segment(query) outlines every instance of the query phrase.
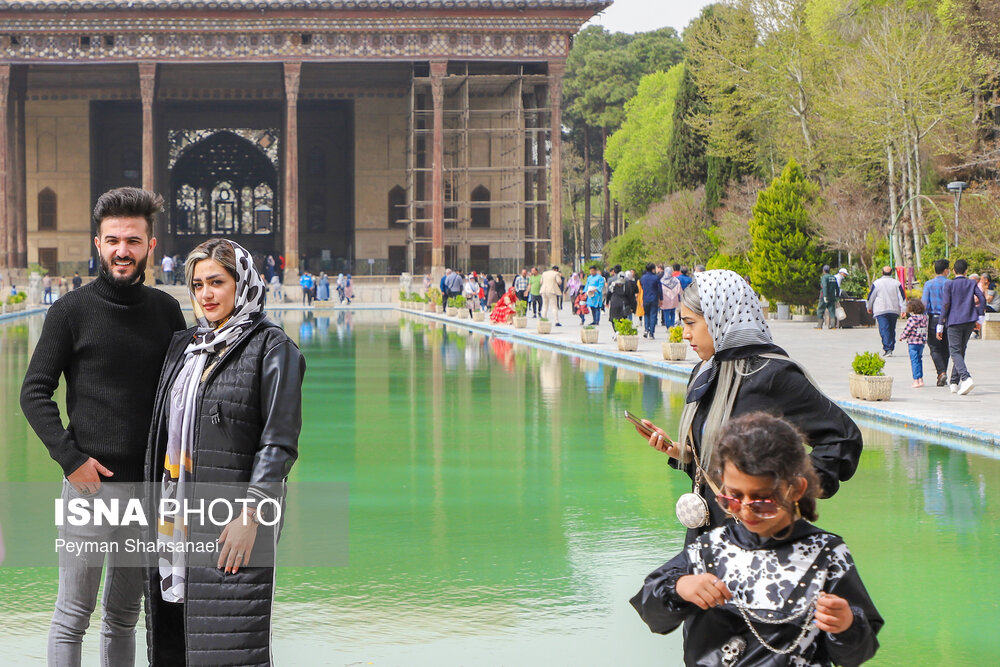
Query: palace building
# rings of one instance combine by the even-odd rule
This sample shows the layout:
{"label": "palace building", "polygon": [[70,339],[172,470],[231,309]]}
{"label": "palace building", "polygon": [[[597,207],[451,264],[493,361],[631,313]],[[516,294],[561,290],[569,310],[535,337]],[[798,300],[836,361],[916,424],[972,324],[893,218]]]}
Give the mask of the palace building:
{"label": "palace building", "polygon": [[19,268],[36,261],[58,275],[85,269],[94,249],[90,214],[97,197],[109,188],[130,185],[162,192],[168,205],[157,226],[157,253],[182,254],[212,235],[233,238],[258,255],[284,256],[286,268],[382,274],[441,271],[444,267],[509,273],[522,266],[562,260],[559,98],[564,67],[574,33],[612,0],[0,0],[0,205],[0,265]]}

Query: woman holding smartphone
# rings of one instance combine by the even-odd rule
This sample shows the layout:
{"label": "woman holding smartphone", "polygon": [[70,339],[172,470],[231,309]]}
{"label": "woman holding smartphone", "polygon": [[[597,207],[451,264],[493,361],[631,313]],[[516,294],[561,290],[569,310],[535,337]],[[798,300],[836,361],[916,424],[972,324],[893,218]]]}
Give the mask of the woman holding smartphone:
{"label": "woman holding smartphone", "polygon": [[[800,429],[806,436],[813,465],[819,477],[823,497],[830,497],[838,490],[840,482],[849,479],[856,470],[862,448],[861,432],[851,418],[815,386],[804,370],[774,343],[760,307],[758,297],[742,277],[728,269],[699,272],[681,296],[680,316],[684,329],[684,337],[701,360],[691,373],[677,442],[671,440],[663,430],[643,419],[643,424],[654,431],[648,438],[650,446],[670,456],[670,466],[684,471],[694,479],[696,471],[695,455],[702,470],[711,470],[715,444],[723,427],[731,417],[761,411],[782,417]],[[686,542],[690,543],[697,535],[726,521],[728,517],[715,502],[714,495],[703,480],[695,491],[707,502],[709,515],[707,524],[688,531]],[[639,435],[648,436],[638,427]]]}
{"label": "woman holding smartphone", "polygon": [[[252,501],[226,527],[175,525],[172,518],[161,516],[158,528],[159,566],[149,572],[147,625],[149,661],[151,665],[220,664],[233,665],[270,665],[270,621],[274,590],[273,559],[259,566],[249,562],[253,550],[268,551],[277,543],[277,527],[257,514],[284,502],[284,484],[296,456],[301,423],[301,386],[306,364],[300,352],[283,330],[264,315],[265,286],[246,249],[231,241],[214,238],[194,248],[184,265],[198,326],[175,335],[165,359],[155,404],[145,473],[154,490],[154,508],[166,499],[182,502],[194,484],[217,483]],[[194,536],[220,543],[216,567],[188,566],[186,555],[165,547]]]}

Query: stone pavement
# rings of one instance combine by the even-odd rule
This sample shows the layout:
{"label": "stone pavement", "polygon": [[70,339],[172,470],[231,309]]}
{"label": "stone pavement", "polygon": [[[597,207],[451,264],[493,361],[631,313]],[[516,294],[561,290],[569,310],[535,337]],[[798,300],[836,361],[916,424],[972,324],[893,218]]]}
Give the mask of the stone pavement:
{"label": "stone pavement", "polygon": [[[894,377],[891,401],[872,402],[852,399],[848,387],[848,377],[855,352],[882,351],[876,327],[816,331],[815,323],[768,320],[775,342],[806,368],[826,393],[852,414],[901,427],[987,445],[1000,449],[1000,341],[971,340],[966,361],[977,386],[966,396],[952,395],[948,388],[935,387],[936,374],[926,346],[923,354],[925,387],[914,390],[906,343],[898,343],[894,355],[886,359],[885,373]],[[553,327],[551,334],[537,334],[537,320],[529,316],[526,330],[413,311],[402,311],[475,329],[604,358],[611,363],[641,364],[677,378],[686,378],[698,358],[689,349],[687,361],[663,361],[661,344],[667,339],[666,331],[659,325],[654,340],[639,338],[638,352],[619,352],[609,323],[602,320],[598,344],[581,344],[579,316],[570,315],[568,303],[560,314],[561,327]],[[901,323],[897,328],[897,337],[902,328]]]}

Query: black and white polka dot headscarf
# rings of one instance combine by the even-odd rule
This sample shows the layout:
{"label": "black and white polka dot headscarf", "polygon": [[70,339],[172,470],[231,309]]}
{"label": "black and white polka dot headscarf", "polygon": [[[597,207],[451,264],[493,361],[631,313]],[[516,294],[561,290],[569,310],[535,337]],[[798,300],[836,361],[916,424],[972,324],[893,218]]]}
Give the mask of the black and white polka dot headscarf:
{"label": "black and white polka dot headscarf", "polygon": [[713,339],[716,354],[732,348],[763,344],[773,344],[773,340],[761,308],[758,296],[740,275],[730,270],[711,270],[695,274],[703,313]]}
{"label": "black and white polka dot headscarf", "polygon": [[688,388],[687,403],[699,401],[706,394],[716,378],[719,361],[739,357],[739,348],[768,349],[780,350],[775,347],[756,294],[739,274],[729,270],[711,270],[694,274],[694,279],[697,283],[702,312],[713,340],[715,352],[714,356],[701,364],[695,377]]}
{"label": "black and white polka dot headscarf", "polygon": [[[231,245],[235,253],[237,277],[236,295],[233,315],[221,326],[214,330],[202,314],[198,316],[199,330],[192,342],[184,352],[192,354],[211,353],[236,340],[251,322],[253,315],[263,312],[266,298],[266,287],[260,274],[256,271],[250,253],[240,245],[232,241],[228,241]],[[201,309],[196,307],[196,313],[201,313]],[[192,302],[198,303],[192,294]]]}

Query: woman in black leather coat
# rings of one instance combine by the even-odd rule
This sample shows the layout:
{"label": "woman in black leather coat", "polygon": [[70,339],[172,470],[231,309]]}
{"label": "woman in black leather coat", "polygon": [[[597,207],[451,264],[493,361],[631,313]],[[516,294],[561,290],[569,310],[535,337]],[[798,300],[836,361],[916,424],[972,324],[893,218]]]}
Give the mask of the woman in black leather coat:
{"label": "woman in black leather coat", "polygon": [[[225,239],[213,239],[195,247],[184,265],[199,326],[174,335],[159,381],[145,468],[156,508],[164,498],[182,502],[195,492],[191,482],[215,484],[232,498],[248,498],[250,503],[234,504],[240,513],[222,529],[210,523],[174,528],[172,520],[162,521],[155,539],[161,544],[186,540],[218,541],[220,549],[210,563],[188,564],[190,557],[159,549],[159,567],[150,570],[147,582],[147,640],[151,665],[271,665],[270,629],[274,590],[273,552],[280,523],[265,520],[266,509],[282,506],[285,480],[296,458],[301,422],[301,386],[305,368],[303,356],[283,330],[264,315],[265,286],[246,249]],[[268,556],[251,561],[254,552]]]}
{"label": "woman in black leather coat", "polygon": [[[701,360],[691,372],[677,442],[672,441],[665,431],[645,421],[653,432],[648,444],[669,455],[669,464],[695,478],[695,467],[690,451],[698,455],[703,471],[711,467],[715,440],[728,419],[759,410],[787,419],[805,435],[812,463],[819,477],[822,498],[829,498],[837,492],[841,483],[851,478],[857,469],[863,445],[861,432],[851,418],[819,389],[801,367],[774,343],[760,308],[758,297],[741,276],[729,270],[711,270],[695,274],[695,280],[682,292],[680,314],[684,327],[684,337]],[[688,531],[685,543],[689,544],[700,534],[727,521],[727,516],[717,504],[710,488],[703,481],[696,491],[706,500],[710,516],[706,524]]]}

